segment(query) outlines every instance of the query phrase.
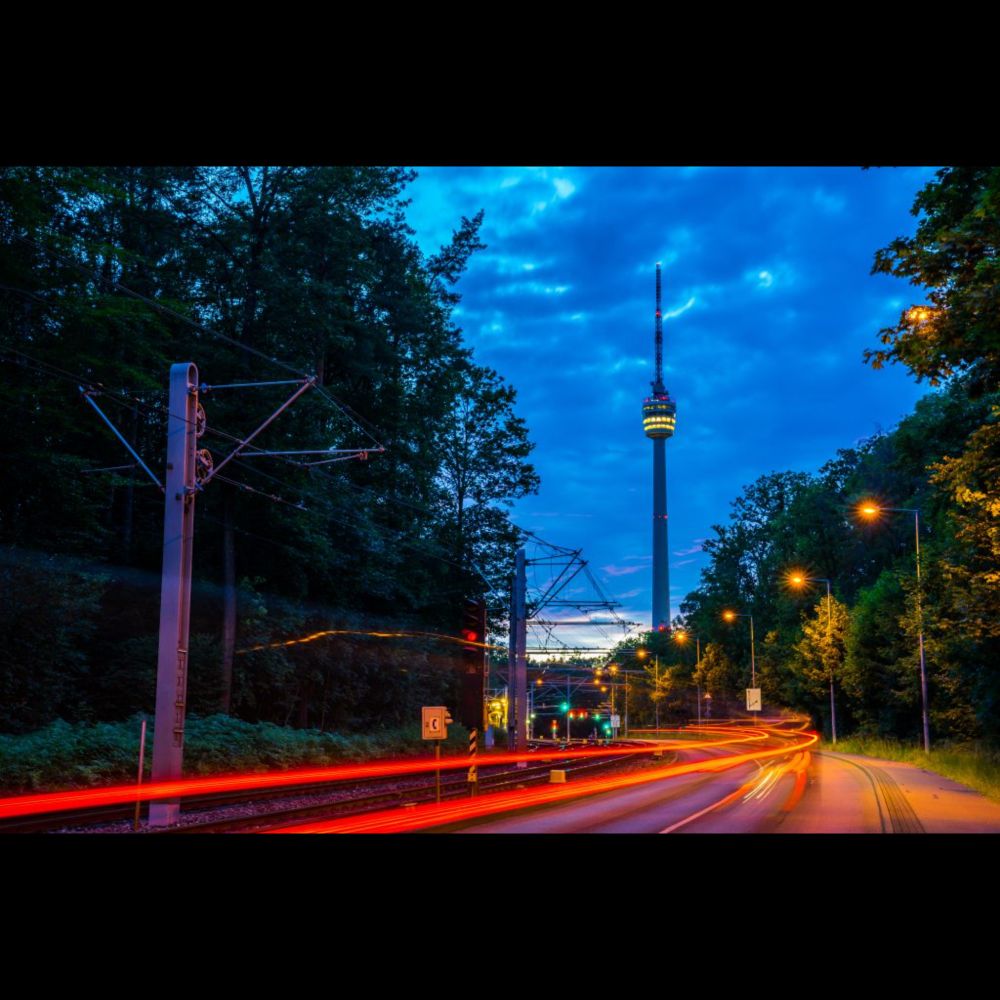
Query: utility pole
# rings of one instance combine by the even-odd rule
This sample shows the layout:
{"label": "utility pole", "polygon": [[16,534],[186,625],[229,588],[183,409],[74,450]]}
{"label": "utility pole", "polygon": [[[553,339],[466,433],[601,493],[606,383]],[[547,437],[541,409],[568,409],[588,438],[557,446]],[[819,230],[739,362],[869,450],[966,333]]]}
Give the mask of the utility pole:
{"label": "utility pole", "polygon": [[526,589],[526,550],[520,547],[515,556],[515,569],[512,585],[510,623],[509,666],[512,718],[509,726],[511,733],[511,750],[524,753],[527,749],[527,676],[526,653],[527,624]]}
{"label": "utility pole", "polygon": [[[313,456],[313,460],[298,462],[306,467],[357,458],[366,459],[370,452],[382,452],[385,448],[333,448],[286,451],[245,450],[284,411],[319,382],[316,376],[269,382],[245,382],[210,386],[199,383],[198,369],[192,361],[171,365],[168,409],[166,479],[163,485],[95,401],[101,389],[79,387],[83,399],[92,407],[165,496],[160,618],[152,773],[153,782],[176,780],[182,776],[183,748],[185,726],[195,497],[234,457]],[[294,384],[296,390],[216,465],[208,449],[198,449],[197,442],[206,429],[206,418],[198,394],[208,391],[265,387]],[[179,798],[167,799],[150,803],[149,826],[160,827],[176,824],[180,813]]]}
{"label": "utility pole", "polygon": [[[185,721],[196,478],[196,447],[199,428],[198,413],[198,369],[192,362],[171,365],[168,413],[166,479],[157,682],[152,774],[152,782],[181,778]],[[179,799],[150,803],[149,818],[151,828],[177,824],[180,810]]]}

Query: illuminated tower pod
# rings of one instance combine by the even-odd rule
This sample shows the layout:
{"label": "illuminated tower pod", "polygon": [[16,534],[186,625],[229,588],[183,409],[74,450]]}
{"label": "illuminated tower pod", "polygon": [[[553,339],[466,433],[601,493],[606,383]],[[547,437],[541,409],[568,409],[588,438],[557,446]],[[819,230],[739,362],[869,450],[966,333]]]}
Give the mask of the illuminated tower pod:
{"label": "illuminated tower pod", "polygon": [[643,403],[643,426],[646,436],[653,440],[653,578],[652,627],[669,626],[669,581],[665,441],[674,434],[676,419],[676,405],[663,384],[662,371],[662,348],[661,265],[658,261],[656,268],[655,361],[655,380],[651,383],[652,393]]}

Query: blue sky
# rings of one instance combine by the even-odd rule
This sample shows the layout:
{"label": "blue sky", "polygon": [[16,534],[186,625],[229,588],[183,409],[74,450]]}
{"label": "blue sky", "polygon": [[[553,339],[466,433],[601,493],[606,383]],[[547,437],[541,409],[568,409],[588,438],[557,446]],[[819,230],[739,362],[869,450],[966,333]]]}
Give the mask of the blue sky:
{"label": "blue sky", "polygon": [[671,609],[696,587],[705,558],[698,548],[713,524],[728,522],[730,502],[759,475],[780,470],[814,471],[840,448],[896,423],[925,391],[899,366],[875,372],[861,362],[862,351],[913,302],[924,300],[919,290],[895,278],[869,275],[874,253],[896,236],[913,233],[917,220],[908,213],[917,190],[933,177],[934,168],[604,168],[418,167],[408,219],[427,254],[448,240],[460,217],[486,209],[482,238],[489,248],[476,254],[458,287],[463,299],[455,317],[478,361],[497,369],[518,391],[518,407],[537,446],[531,457],[542,478],[541,492],[514,505],[514,522],[557,544],[582,547],[591,567],[631,620],[650,622],[651,568],[652,445],[641,433],[641,403],[653,375],[655,262],[663,261],[665,384],[677,403],[677,434],[667,443]]}

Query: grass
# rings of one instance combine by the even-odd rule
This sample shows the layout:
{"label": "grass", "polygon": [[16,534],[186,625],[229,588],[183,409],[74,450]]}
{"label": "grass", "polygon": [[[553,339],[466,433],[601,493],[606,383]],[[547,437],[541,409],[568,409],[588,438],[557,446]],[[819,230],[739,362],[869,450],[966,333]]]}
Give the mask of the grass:
{"label": "grass", "polygon": [[[953,780],[982,793],[991,799],[1000,802],[1000,754],[995,750],[974,746],[945,746],[931,749],[929,755],[917,746],[883,738],[869,737],[851,737],[837,741],[836,751],[913,764]],[[824,742],[824,749],[834,749],[829,743]]]}
{"label": "grass", "polygon": [[[186,776],[255,771],[270,771],[428,753],[431,748],[422,738],[419,724],[391,729],[377,729],[363,733],[335,733],[287,728],[267,723],[248,723],[221,714],[202,718],[188,717],[185,734],[184,771]],[[0,794],[59,790],[135,782],[139,748],[139,721],[134,719],[122,722],[89,724],[58,721],[40,731],[17,736],[0,734]],[[445,754],[466,751],[467,735],[463,727],[454,725],[442,749]],[[144,771],[147,781],[151,773],[152,726],[148,728]]]}

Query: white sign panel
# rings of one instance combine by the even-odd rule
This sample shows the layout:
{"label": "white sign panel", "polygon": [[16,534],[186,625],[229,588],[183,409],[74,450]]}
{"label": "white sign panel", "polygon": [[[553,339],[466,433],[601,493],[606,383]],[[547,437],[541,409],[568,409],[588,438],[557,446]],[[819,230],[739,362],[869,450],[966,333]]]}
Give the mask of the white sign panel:
{"label": "white sign panel", "polygon": [[746,692],[747,711],[755,712],[760,712],[762,709],[761,688],[748,688]]}
{"label": "white sign panel", "polygon": [[430,707],[424,706],[422,710],[422,739],[427,740],[439,740],[446,739],[448,734],[446,723],[450,721],[447,708],[443,706],[434,706]]}
{"label": "white sign panel", "polygon": [[621,716],[616,714],[611,716],[610,724],[613,729],[617,729],[621,727]]}

